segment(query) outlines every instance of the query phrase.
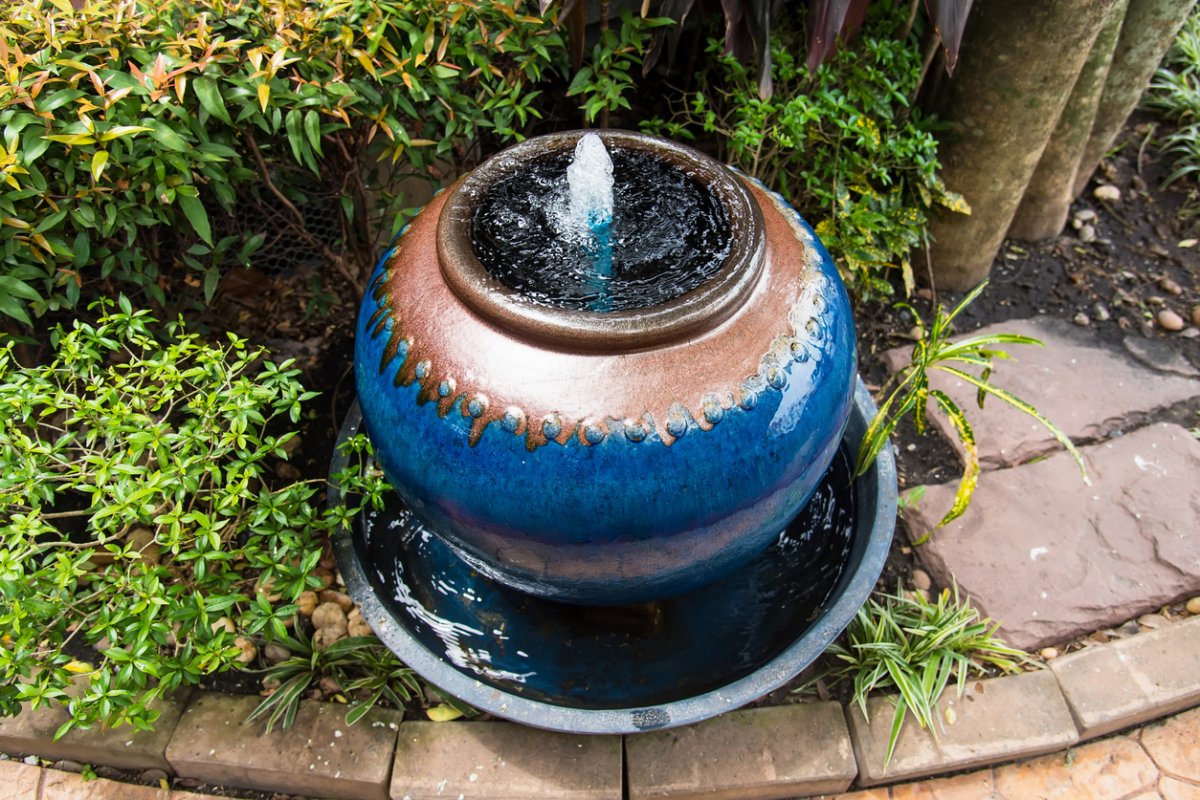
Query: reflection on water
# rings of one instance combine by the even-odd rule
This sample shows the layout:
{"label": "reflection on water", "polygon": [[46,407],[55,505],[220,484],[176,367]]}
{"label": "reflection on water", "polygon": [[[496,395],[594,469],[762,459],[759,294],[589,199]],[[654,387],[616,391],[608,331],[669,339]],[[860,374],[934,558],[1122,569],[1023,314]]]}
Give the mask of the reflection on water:
{"label": "reflection on water", "polygon": [[612,608],[571,606],[525,595],[480,576],[417,522],[396,498],[382,511],[361,514],[355,528],[355,544],[380,597],[390,599],[391,610],[426,647],[467,675],[510,693],[560,705],[584,708],[618,708],[672,702],[718,688],[757,670],[798,639],[820,614],[840,575],[851,545],[853,497],[847,454],[841,451],[804,510],[774,544],[749,565],[719,581],[689,593],[650,604]]}

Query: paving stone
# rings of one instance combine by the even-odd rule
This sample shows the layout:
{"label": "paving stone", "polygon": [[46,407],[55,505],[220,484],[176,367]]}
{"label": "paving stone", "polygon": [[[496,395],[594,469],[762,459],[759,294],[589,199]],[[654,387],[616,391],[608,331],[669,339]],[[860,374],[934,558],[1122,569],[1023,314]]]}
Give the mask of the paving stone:
{"label": "paving stone", "polygon": [[814,800],[889,800],[889,790],[886,788],[876,788],[834,795],[820,795]]}
{"label": "paving stone", "polygon": [[405,723],[401,728],[391,779],[391,797],[395,800],[443,800],[447,798],[483,800],[619,800],[622,796],[622,744],[620,736],[588,736],[563,734],[502,722],[435,723],[422,721]]}
{"label": "paving stone", "polygon": [[[63,706],[42,707],[35,711],[27,708],[15,717],[0,717],[0,751],[35,754],[49,760],[69,760],[82,763],[97,764],[139,771],[152,768],[170,770],[164,753],[189,694],[185,691],[151,704],[161,713],[153,731],[135,731],[127,726],[111,729],[97,726],[86,730],[72,730],[57,741],[53,739],[55,732],[70,717]],[[83,685],[77,682],[70,691],[82,691]]]}
{"label": "paving stone", "polygon": [[971,773],[950,777],[894,786],[891,789],[891,800],[994,800],[994,783],[991,768]]}
{"label": "paving stone", "polygon": [[[1200,480],[1200,443],[1178,425],[1157,424],[1083,450],[1090,485],[1084,483],[1072,459],[1064,452],[1039,462],[983,475],[966,514],[940,531],[916,553],[937,584],[947,586],[955,579],[985,614],[1003,623],[1003,634],[1011,644],[1031,651],[1125,621],[1200,590]],[[904,518],[911,537],[922,536],[953,503],[954,484],[927,487],[924,499]]]}
{"label": "paving stone", "polygon": [[665,731],[626,736],[627,771],[630,800],[711,798],[715,800],[764,800],[844,791],[858,772],[840,704],[828,702],[735,711],[701,723]]}
{"label": "paving stone", "polygon": [[86,780],[79,774],[50,769],[45,772],[42,790],[41,800],[168,800],[168,791],[162,788],[128,784],[101,778]]}
{"label": "paving stone", "polygon": [[868,700],[869,724],[855,704],[847,712],[859,770],[858,784],[867,786],[968,769],[1005,760],[1043,754],[1069,746],[1078,739],[1075,726],[1054,677],[1048,672],[1040,671],[969,683],[961,699],[951,685],[938,702],[938,718],[944,720],[946,709],[954,709],[955,722],[937,731],[937,736],[919,728],[910,716],[903,727],[890,764],[885,768],[885,758],[893,711],[891,699],[879,697]]}
{"label": "paving stone", "polygon": [[1163,800],[1200,800],[1200,786],[1164,776],[1159,779],[1158,790],[1159,794]]}
{"label": "paving stone", "polygon": [[[1097,439],[1125,426],[1128,416],[1149,414],[1158,409],[1200,394],[1200,381],[1138,364],[1124,354],[1101,347],[1094,336],[1064,321],[1038,318],[1003,322],[968,334],[1015,333],[1042,339],[1046,347],[1016,345],[1006,348],[1013,358],[997,361],[990,381],[1034,406],[1073,439]],[[989,397],[982,410],[977,407],[975,386],[936,370],[930,378],[931,387],[945,390],[967,415],[973,427],[982,465],[988,469],[1017,464],[1061,447],[1035,419]],[[883,361],[891,372],[909,364],[911,348],[900,348],[883,353]],[[946,417],[935,413],[934,424],[963,456],[963,451]]]}
{"label": "paving stone", "polygon": [[[176,790],[172,789],[167,800],[214,800],[214,795],[197,793],[185,791]],[[219,800],[240,800],[242,799],[231,795],[221,795]]]}
{"label": "paving stone", "polygon": [[[1161,772],[1167,776],[1200,785],[1200,708],[1165,720],[1162,724],[1148,726],[1141,731],[1140,738],[1141,743]],[[1193,671],[1197,668],[1198,661],[1193,661]]]}
{"label": "paving stone", "polygon": [[39,767],[28,765],[15,761],[0,760],[0,800],[36,800],[43,770]]}
{"label": "paving stone", "polygon": [[178,775],[216,784],[322,797],[382,800],[387,797],[387,786],[397,732],[403,714],[389,709],[374,709],[353,726],[345,724],[346,706],[313,702],[302,702],[292,729],[265,733],[265,723],[245,721],[260,700],[256,697],[197,693],[183,714],[165,754]]}
{"label": "paving stone", "polygon": [[1055,659],[1049,667],[1057,677],[1083,737],[1091,738],[1200,704],[1200,616],[1159,629],[1083,650]]}
{"label": "paving stone", "polygon": [[1157,771],[1147,755],[1136,743],[1124,736],[1088,744],[1068,751],[1021,763],[995,768],[995,784],[998,797],[1007,800],[1120,800],[1155,788],[1158,776]]}

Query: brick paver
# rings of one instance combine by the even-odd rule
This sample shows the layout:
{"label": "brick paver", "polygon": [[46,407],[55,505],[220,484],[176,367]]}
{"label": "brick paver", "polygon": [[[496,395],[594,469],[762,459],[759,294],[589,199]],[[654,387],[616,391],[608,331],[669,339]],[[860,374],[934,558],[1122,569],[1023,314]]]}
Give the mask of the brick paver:
{"label": "brick paver", "polygon": [[891,787],[891,800],[993,800],[995,790],[992,770],[988,769],[952,777],[929,780],[918,783],[903,784]]}
{"label": "brick paver", "polygon": [[[1161,772],[1168,776],[1200,787],[1200,708],[1167,719],[1163,723],[1149,725],[1140,732],[1140,742]],[[1192,667],[1200,669],[1200,662],[1194,662]]]}
{"label": "brick paver", "polygon": [[1057,677],[1084,738],[1089,738],[1134,725],[1200,703],[1200,616],[1099,647],[1086,649],[1051,661],[1050,666]]}
{"label": "brick paver", "polygon": [[1200,800],[1200,786],[1168,777],[1162,776],[1159,781],[1157,789],[1162,800]]}
{"label": "brick paver", "polygon": [[[0,752],[33,754],[51,760],[70,760],[82,763],[93,763],[133,770],[158,769],[171,771],[163,753],[189,695],[183,692],[151,704],[161,713],[153,731],[135,731],[128,726],[112,729],[97,727],[85,730],[72,730],[57,741],[53,738],[56,731],[70,717],[64,707],[55,705],[32,711],[27,708],[15,717],[0,717]],[[80,691],[83,686],[76,684],[72,691]]]}
{"label": "brick paver", "polygon": [[346,706],[328,703],[303,702],[292,729],[266,733],[262,722],[245,722],[261,698],[215,694],[198,694],[185,711],[165,754],[178,775],[216,784],[306,795],[354,800],[385,800],[397,733],[403,715],[397,711],[375,708],[353,726],[345,724]]}
{"label": "brick paver", "polygon": [[1116,737],[1112,739],[1084,745],[1068,751],[1017,764],[1000,767],[995,770],[995,782],[997,793],[1006,800],[1120,800],[1144,791],[1153,791],[1157,783],[1158,773],[1149,757],[1131,738]]}
{"label": "brick paver", "polygon": [[698,724],[665,731],[626,736],[630,800],[657,798],[688,800],[695,798],[753,800],[841,791],[848,787],[856,772],[854,757],[840,704],[829,702],[735,711]]}
{"label": "brick paver", "polygon": [[27,765],[16,761],[0,761],[0,800],[36,800],[43,770],[39,767]]}
{"label": "brick paver", "polygon": [[40,800],[168,800],[169,791],[161,788],[130,784],[99,778],[86,780],[76,773],[47,769],[45,773]]}
{"label": "brick paver", "polygon": [[622,796],[622,744],[620,736],[591,736],[562,734],[501,722],[432,723],[407,722],[401,727],[391,781],[391,797],[395,800],[441,800],[445,798],[470,798],[474,800],[525,800],[541,798],[560,800],[620,800]]}
{"label": "brick paver", "polygon": [[885,757],[893,710],[891,700],[881,697],[868,700],[869,725],[856,705],[847,711],[859,769],[858,784],[869,786],[960,770],[1010,759],[1052,752],[1075,742],[1077,731],[1054,677],[1048,672],[1035,672],[969,683],[962,699],[951,689],[947,689],[938,704],[939,719],[946,719],[946,711],[953,709],[954,722],[937,731],[936,738],[929,730],[922,730],[909,717],[903,728],[890,763],[885,769]]}

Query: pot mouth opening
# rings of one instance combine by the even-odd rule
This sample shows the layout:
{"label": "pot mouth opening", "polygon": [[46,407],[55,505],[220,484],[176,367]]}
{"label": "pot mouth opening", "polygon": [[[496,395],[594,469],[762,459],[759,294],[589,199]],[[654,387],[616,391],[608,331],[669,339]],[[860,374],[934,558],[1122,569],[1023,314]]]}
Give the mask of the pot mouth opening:
{"label": "pot mouth opening", "polygon": [[[514,334],[548,345],[574,350],[610,352],[651,347],[693,336],[728,320],[751,293],[763,266],[762,214],[743,181],[727,167],[689,147],[634,132],[606,130],[566,132],[530,139],[491,157],[451,188],[438,220],[437,247],[442,275],[456,295],[474,312]],[[596,133],[612,161],[609,214],[599,225],[591,215],[583,228],[566,174],[582,136]]]}

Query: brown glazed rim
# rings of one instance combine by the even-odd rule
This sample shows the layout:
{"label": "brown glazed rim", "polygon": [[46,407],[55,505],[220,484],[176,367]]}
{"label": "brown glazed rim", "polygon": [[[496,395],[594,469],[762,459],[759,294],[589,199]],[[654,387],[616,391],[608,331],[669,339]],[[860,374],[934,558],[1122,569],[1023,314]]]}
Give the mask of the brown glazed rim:
{"label": "brown glazed rim", "polygon": [[752,292],[764,265],[763,215],[745,185],[731,170],[708,156],[677,143],[629,131],[596,130],[606,146],[649,151],[679,167],[712,191],[728,212],[731,232],[730,253],[719,269],[700,286],[672,300],[651,307],[606,313],[553,308],[532,303],[490,274],[476,256],[471,245],[470,228],[476,206],[496,180],[516,169],[555,151],[571,149],[586,131],[563,132],[529,139],[493,156],[450,188],[437,225],[437,250],[443,278],[461,301],[486,320],[518,336],[549,346],[574,351],[607,352],[637,350],[675,342],[714,328],[732,316]]}

